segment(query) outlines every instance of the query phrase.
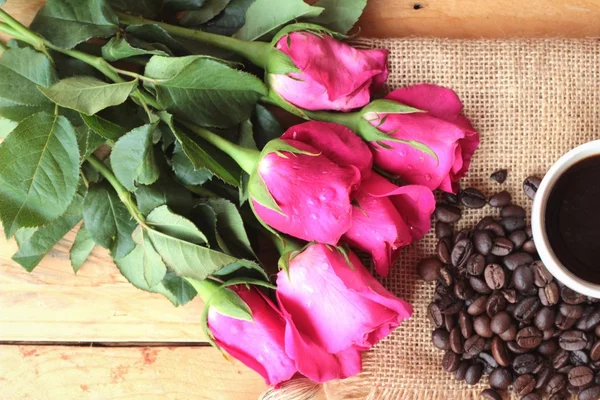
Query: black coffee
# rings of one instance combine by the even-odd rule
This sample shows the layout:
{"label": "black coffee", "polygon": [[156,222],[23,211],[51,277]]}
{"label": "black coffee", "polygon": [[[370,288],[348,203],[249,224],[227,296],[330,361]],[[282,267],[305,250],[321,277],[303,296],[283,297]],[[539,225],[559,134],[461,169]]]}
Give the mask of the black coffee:
{"label": "black coffee", "polygon": [[555,254],[562,264],[574,274],[588,282],[600,284],[600,156],[594,156],[585,159],[574,165],[563,174],[552,188],[547,205],[545,219],[546,229],[550,245]]}

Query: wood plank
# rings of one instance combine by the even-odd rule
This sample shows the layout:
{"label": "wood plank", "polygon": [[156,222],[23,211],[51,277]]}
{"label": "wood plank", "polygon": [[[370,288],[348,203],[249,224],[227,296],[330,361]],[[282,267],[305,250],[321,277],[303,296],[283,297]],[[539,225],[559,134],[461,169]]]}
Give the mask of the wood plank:
{"label": "wood plank", "polygon": [[55,346],[0,346],[0,398],[14,400],[37,399],[60,400],[83,399],[113,399],[178,400],[199,399],[222,400],[239,400],[256,399],[266,387],[260,376],[237,361],[228,361],[215,350],[209,347],[98,348]]}

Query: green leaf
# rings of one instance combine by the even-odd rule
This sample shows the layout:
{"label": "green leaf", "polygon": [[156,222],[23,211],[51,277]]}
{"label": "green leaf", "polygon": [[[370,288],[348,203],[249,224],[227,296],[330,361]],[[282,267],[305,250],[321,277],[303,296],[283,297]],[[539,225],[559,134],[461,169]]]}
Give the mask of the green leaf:
{"label": "green leaf", "polygon": [[63,79],[76,76],[83,76],[87,75],[97,77],[102,77],[103,75],[97,70],[89,64],[85,62],[55,51],[50,52],[50,53],[59,78]]}
{"label": "green leaf", "polygon": [[110,164],[115,175],[121,184],[130,191],[136,191],[135,182],[148,185],[153,183],[158,179],[160,172],[155,160],[152,139],[157,126],[156,124],[148,124],[133,130],[120,138],[115,145],[110,156]]}
{"label": "green leaf", "polygon": [[163,279],[162,285],[169,294],[170,295],[165,294],[173,303],[175,306],[184,305],[193,299],[197,294],[197,293],[193,286],[185,279],[178,276],[173,271],[167,271],[167,273]]}
{"label": "green leaf", "polygon": [[0,145],[0,214],[7,238],[11,236],[20,228],[45,225],[63,214],[71,202],[78,186],[79,162],[79,153],[75,131],[69,121],[63,117],[42,113],[38,113],[22,121]]}
{"label": "green leaf", "polygon": [[81,113],[81,117],[85,124],[93,131],[100,136],[106,139],[110,140],[114,142],[118,141],[121,137],[127,133],[127,129],[116,124],[97,115],[89,116],[85,114]]}
{"label": "green leaf", "polygon": [[83,42],[95,37],[107,38],[118,31],[118,20],[116,15],[105,0],[49,0],[39,11],[31,25],[31,29],[40,34],[55,45],[66,49],[70,49]]}
{"label": "green leaf", "polygon": [[92,77],[83,76],[63,79],[50,88],[39,87],[40,91],[55,103],[61,106],[78,111],[87,115],[93,115],[106,108],[124,103],[128,99],[129,95],[137,86],[137,80],[120,83],[111,84]]}
{"label": "green leaf", "polygon": [[425,111],[399,103],[395,101],[383,99],[378,99],[380,100],[375,100],[370,103],[361,110],[361,114],[363,118],[369,121],[381,118],[378,114],[398,114],[421,113]]}
{"label": "green leaf", "polygon": [[250,5],[256,0],[231,0],[225,9],[218,15],[202,27],[202,30],[209,32],[227,36],[231,36],[245,24],[246,20],[246,13]]}
{"label": "green leaf", "polygon": [[15,122],[20,122],[34,114],[44,112],[49,114],[53,114],[55,110],[55,105],[47,99],[48,103],[42,106],[35,106],[19,105],[5,100],[1,98],[1,92],[0,95],[0,117],[2,117]]}
{"label": "green leaf", "polygon": [[232,290],[227,288],[219,288],[210,298],[210,307],[221,314],[235,319],[253,322],[252,312],[248,305],[244,302],[238,294]]}
{"label": "green leaf", "polygon": [[0,139],[3,139],[7,137],[17,126],[17,122],[8,119],[2,118],[0,116]]}
{"label": "green leaf", "polygon": [[213,175],[207,168],[201,168],[197,169],[188,157],[183,151],[179,142],[177,142],[174,149],[172,159],[172,167],[178,180],[183,184],[192,186],[204,184],[206,181],[210,180]]}
{"label": "green leaf", "polygon": [[216,217],[216,238],[220,248],[228,254],[240,258],[257,258],[252,248],[241,216],[236,206],[228,200],[216,198],[217,199],[208,199],[207,204],[215,211]]}
{"label": "green leaf", "polygon": [[134,15],[138,15],[147,18],[153,19],[160,16],[163,4],[163,0],[108,0],[108,2],[114,9]]}
{"label": "green leaf", "polygon": [[264,84],[253,75],[239,71],[214,58],[202,56],[192,56],[175,58],[169,57],[153,56],[146,67],[145,75],[158,81],[154,87],[159,101],[168,111],[197,124],[205,126],[226,127],[235,125],[248,118],[258,100],[267,94]]}
{"label": "green leaf", "polygon": [[320,0],[314,4],[314,6],[324,8],[324,10],[319,16],[309,18],[310,22],[324,26],[333,30],[344,34],[351,30],[358,20],[364,9],[367,3],[367,0]]}
{"label": "green leaf", "polygon": [[196,169],[207,169],[223,181],[235,186],[239,186],[239,167],[236,163],[223,153],[207,143],[199,145],[200,139],[193,139],[174,125],[173,117],[163,112],[160,117],[167,123],[180,145],[183,151]]}
{"label": "green leaf", "polygon": [[[311,6],[305,3],[301,0],[256,0],[248,9],[246,15],[246,23],[239,31],[235,33],[234,37],[244,40],[248,40],[253,41],[259,39],[278,28],[297,19],[315,17],[319,15],[324,11],[323,8]],[[264,17],[269,15],[269,18]]]}
{"label": "green leaf", "polygon": [[254,139],[252,122],[250,120],[246,120],[241,123],[239,127],[239,133],[238,137],[237,144],[245,148],[253,149],[254,150],[258,150],[256,143]]}
{"label": "green leaf", "polygon": [[132,35],[137,38],[152,43],[159,43],[164,45],[175,54],[188,54],[190,53],[186,47],[180,41],[173,38],[165,29],[158,25],[154,24],[143,24],[141,25],[131,25],[126,28],[126,33],[130,36]]}
{"label": "green leaf", "polygon": [[179,24],[183,26],[190,27],[197,27],[209,21],[222,12],[231,0],[208,0],[208,2],[204,4],[199,8],[188,12],[179,20]]}
{"label": "green leaf", "polygon": [[[52,106],[51,102],[38,90],[38,86],[45,87],[51,87],[57,80],[57,74],[51,62],[45,55],[30,48],[24,48],[20,49],[13,49],[4,52],[0,58],[0,100],[4,100],[0,105],[0,113],[2,113],[2,109],[17,106]],[[30,112],[36,112],[31,109]]]}
{"label": "green leaf", "polygon": [[70,251],[70,258],[73,269],[76,274],[78,271],[88,258],[95,246],[95,243],[85,226],[86,225],[82,225],[78,231],[77,235],[75,239],[72,247]]}
{"label": "green leaf", "polygon": [[171,179],[162,176],[157,182],[149,186],[139,185],[136,194],[136,198],[138,206],[141,212],[146,215],[156,208],[162,205],[168,205],[169,208],[180,214],[185,214],[191,210],[193,203],[191,192],[179,185]]}
{"label": "green leaf", "polygon": [[164,7],[169,9],[178,11],[197,10],[202,8],[206,4],[207,0],[163,0]]}
{"label": "green leaf", "polygon": [[271,140],[279,138],[284,132],[284,131],[279,122],[269,110],[265,107],[257,103],[256,108],[251,120],[254,128],[254,138],[259,149],[261,149]]}
{"label": "green leaf", "polygon": [[246,260],[240,260],[231,264],[212,274],[213,276],[228,280],[233,278],[239,276],[245,277],[254,276],[258,278],[268,280],[269,278],[266,272],[260,265],[255,262],[250,261]]}
{"label": "green leaf", "polygon": [[63,215],[44,226],[36,230],[25,240],[19,240],[19,251],[11,258],[25,268],[29,273],[33,270],[50,250],[78,223],[81,221],[81,217],[83,198],[77,194]]}
{"label": "green leaf", "polygon": [[150,44],[134,38],[127,40],[123,38],[118,39],[113,37],[107,44],[102,47],[102,54],[103,58],[109,61],[116,61],[136,56],[149,55],[160,55],[167,56],[172,55],[169,49],[165,46],[161,44]]}
{"label": "green leaf", "polygon": [[192,222],[185,218],[170,211],[167,206],[160,206],[154,210],[148,215],[147,224],[155,230],[178,239],[188,242],[198,244],[204,244],[209,241],[206,237]]}
{"label": "green leaf", "polygon": [[259,286],[274,290],[276,290],[277,287],[271,283],[260,280],[244,277],[236,278],[228,280],[222,284],[222,287],[228,287],[237,285],[254,286]]}
{"label": "green leaf", "polygon": [[116,265],[125,278],[136,287],[143,290],[150,291],[156,286],[160,284],[166,274],[167,269],[159,254],[156,252],[149,239],[142,233],[142,241],[126,256],[115,261]]}
{"label": "green leaf", "polygon": [[116,193],[108,183],[104,182],[99,184],[91,184],[84,201],[83,214],[84,223],[90,235],[99,246],[109,249],[116,260],[124,257],[134,249],[135,244],[131,236],[137,225]]}
{"label": "green leaf", "polygon": [[77,139],[80,155],[80,163],[82,163],[94,152],[103,144],[105,143],[106,139],[96,133],[86,126],[82,125],[76,129]]}

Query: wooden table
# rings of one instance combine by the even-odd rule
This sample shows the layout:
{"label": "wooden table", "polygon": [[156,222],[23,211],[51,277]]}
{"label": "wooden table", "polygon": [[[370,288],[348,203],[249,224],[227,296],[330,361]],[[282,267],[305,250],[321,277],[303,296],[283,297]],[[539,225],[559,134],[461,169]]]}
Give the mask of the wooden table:
{"label": "wooden table", "polygon": [[[75,277],[67,256],[74,237],[70,234],[30,275],[10,259],[16,248],[15,243],[0,239],[0,399],[18,400],[23,399],[194,399],[237,400],[257,398],[266,387],[259,376],[239,363],[226,360],[216,351],[206,345],[199,322],[202,305],[198,299],[177,310],[164,298],[137,290],[124,280],[105,252],[98,249]],[[530,0],[526,2],[514,0],[370,0],[360,24],[362,36],[393,37],[416,35],[461,38],[498,38],[519,36],[536,37],[558,36],[573,37],[600,36],[600,0]],[[7,9],[21,21],[29,23],[42,0],[8,0]]]}

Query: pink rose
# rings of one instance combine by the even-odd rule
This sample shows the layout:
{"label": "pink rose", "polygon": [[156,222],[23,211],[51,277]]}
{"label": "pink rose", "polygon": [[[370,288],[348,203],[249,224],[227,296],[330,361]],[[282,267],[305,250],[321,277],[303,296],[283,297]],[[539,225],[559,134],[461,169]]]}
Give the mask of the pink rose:
{"label": "pink rose", "polygon": [[434,85],[423,84],[395,90],[388,94],[385,98],[419,109],[428,111],[424,113],[396,114],[380,114],[378,118],[370,122],[380,130],[396,138],[420,142],[430,147],[436,154],[439,160],[408,145],[390,141],[384,143],[393,149],[386,149],[374,144],[374,163],[385,170],[398,175],[407,183],[423,185],[433,190],[439,188],[444,191],[456,193],[459,187],[458,182],[467,172],[470,165],[472,156],[479,143],[479,136],[467,118],[462,115],[462,102],[452,90]]}
{"label": "pink rose", "polygon": [[370,252],[373,258],[377,272],[384,277],[388,275],[389,268],[397,257],[400,248],[422,238],[430,229],[430,217],[435,209],[435,199],[431,190],[425,186],[417,185],[411,185],[399,187],[391,183],[381,176],[374,173],[364,181],[353,197],[359,205],[353,207],[352,222],[352,228],[342,238],[352,246],[361,250]]}
{"label": "pink rose", "polygon": [[275,385],[288,380],[297,372],[294,361],[285,353],[284,340],[285,321],[279,311],[268,298],[256,289],[249,289],[244,286],[230,286],[249,307],[252,312],[253,321],[245,321],[220,314],[214,308],[210,308],[208,316],[208,326],[217,344],[229,354],[260,374],[269,385]]}
{"label": "pink rose", "polygon": [[295,154],[283,151],[269,153],[258,162],[258,172],[264,181],[269,192],[281,210],[281,213],[260,204],[252,197],[254,209],[257,215],[262,221],[279,231],[307,241],[316,241],[336,245],[340,238],[351,226],[352,212],[350,193],[357,188],[363,176],[371,173],[372,158],[368,146],[346,127],[333,123],[310,121],[290,128],[281,137],[284,142],[298,149],[313,153],[313,155]]}
{"label": "pink rose", "polygon": [[361,352],[369,349],[412,314],[411,305],[393,295],[373,278],[354,253],[350,252],[349,257],[352,266],[348,265],[343,254],[336,249],[322,244],[313,244],[290,260],[289,275],[284,271],[279,272],[277,280],[277,297],[286,322],[285,343],[287,353],[295,362],[300,373],[317,382],[323,382],[333,379],[341,379],[357,374],[361,369]]}
{"label": "pink rose", "polygon": [[387,62],[388,50],[358,50],[325,34],[321,37],[309,32],[293,32],[279,39],[275,47],[288,56],[300,71],[286,74],[269,74],[269,81],[272,89],[287,101],[297,107],[309,110],[330,110],[347,111],[364,106],[369,103],[372,92],[382,87],[388,75]]}

